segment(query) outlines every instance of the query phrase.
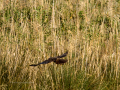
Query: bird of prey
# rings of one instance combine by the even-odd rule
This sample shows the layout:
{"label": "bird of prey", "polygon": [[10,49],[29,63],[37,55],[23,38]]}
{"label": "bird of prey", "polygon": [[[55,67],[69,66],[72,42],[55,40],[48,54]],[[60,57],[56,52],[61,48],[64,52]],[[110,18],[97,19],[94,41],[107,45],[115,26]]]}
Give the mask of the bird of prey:
{"label": "bird of prey", "polygon": [[53,62],[57,64],[63,64],[67,62],[69,60],[64,59],[60,59],[64,57],[68,54],[68,50],[67,52],[59,56],[55,57],[51,57],[48,59],[42,62],[37,64],[32,64],[28,66],[36,66],[42,64],[47,64],[51,62]]}

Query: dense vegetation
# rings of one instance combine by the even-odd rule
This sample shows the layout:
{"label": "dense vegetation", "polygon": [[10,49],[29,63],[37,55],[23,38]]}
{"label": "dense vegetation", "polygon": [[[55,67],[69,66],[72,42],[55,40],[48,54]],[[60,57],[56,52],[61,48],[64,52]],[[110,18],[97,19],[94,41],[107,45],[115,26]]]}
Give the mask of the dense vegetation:
{"label": "dense vegetation", "polygon": [[[0,89],[17,90],[120,90],[120,28],[120,0],[0,0]],[[62,65],[57,65],[54,63],[50,63],[46,65],[40,65],[36,67],[31,67],[28,65],[35,63],[41,62],[50,57],[59,55],[63,54],[67,49],[69,53],[65,58],[69,60],[66,64]]]}

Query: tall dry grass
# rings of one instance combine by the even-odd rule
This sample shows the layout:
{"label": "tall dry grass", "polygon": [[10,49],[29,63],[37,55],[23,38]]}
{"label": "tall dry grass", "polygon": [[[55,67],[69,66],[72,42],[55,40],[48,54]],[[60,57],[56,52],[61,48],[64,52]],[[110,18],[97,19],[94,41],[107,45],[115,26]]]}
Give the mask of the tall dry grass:
{"label": "tall dry grass", "polygon": [[[120,73],[119,68],[120,68],[119,64],[120,52],[120,0],[90,0],[92,1],[86,0],[19,0],[0,0],[0,88],[3,89],[18,90],[16,89],[33,90],[37,90],[41,89],[46,90],[81,90],[110,90],[108,89],[115,90],[120,90]],[[57,65],[52,63],[45,65],[41,65],[37,67],[30,67],[29,64],[41,62],[50,57],[53,56],[59,55],[65,52],[67,49],[69,52],[67,57],[68,61],[65,65]]]}

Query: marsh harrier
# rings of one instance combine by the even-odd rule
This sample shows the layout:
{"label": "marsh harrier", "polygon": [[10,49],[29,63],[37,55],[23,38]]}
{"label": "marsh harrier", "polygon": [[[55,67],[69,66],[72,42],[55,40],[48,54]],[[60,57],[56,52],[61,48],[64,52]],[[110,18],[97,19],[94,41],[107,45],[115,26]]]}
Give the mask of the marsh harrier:
{"label": "marsh harrier", "polygon": [[63,64],[67,62],[69,60],[64,59],[60,59],[64,57],[68,54],[68,50],[67,52],[59,56],[55,57],[51,57],[48,59],[42,62],[37,64],[32,64],[28,66],[36,66],[42,64],[47,64],[51,62],[53,62],[57,64]]}

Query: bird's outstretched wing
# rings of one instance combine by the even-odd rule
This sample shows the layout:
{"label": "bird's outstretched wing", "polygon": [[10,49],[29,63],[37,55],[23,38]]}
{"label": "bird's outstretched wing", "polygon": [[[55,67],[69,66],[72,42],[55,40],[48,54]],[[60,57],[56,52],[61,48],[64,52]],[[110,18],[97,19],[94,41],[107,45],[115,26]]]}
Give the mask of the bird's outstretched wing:
{"label": "bird's outstretched wing", "polygon": [[57,58],[61,58],[66,56],[68,54],[68,50],[67,52],[59,56],[57,56]]}
{"label": "bird's outstretched wing", "polygon": [[55,58],[49,58],[49,59],[37,64],[32,64],[28,66],[36,66],[42,64],[47,64],[57,59]]}
{"label": "bird's outstretched wing", "polygon": [[38,63],[38,65],[41,64],[47,64],[53,61],[51,60],[53,59],[48,58],[50,59],[44,61],[40,63]]}
{"label": "bird's outstretched wing", "polygon": [[63,64],[67,62],[69,60],[57,58],[56,62],[55,60],[54,63],[59,64]]}

